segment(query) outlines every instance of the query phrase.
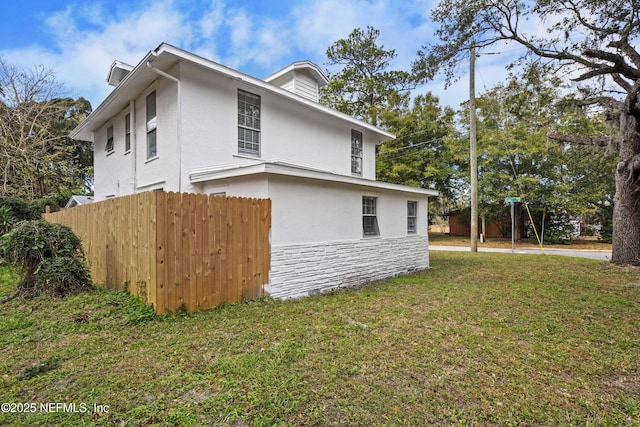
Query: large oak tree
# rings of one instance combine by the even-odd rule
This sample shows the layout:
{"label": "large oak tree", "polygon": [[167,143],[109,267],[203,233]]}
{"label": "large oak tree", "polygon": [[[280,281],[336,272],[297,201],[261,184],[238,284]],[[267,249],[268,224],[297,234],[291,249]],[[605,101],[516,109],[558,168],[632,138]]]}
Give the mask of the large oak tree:
{"label": "large oak tree", "polygon": [[640,0],[553,0],[524,1],[518,0],[441,0],[432,13],[432,20],[440,25],[436,32],[440,42],[422,48],[413,69],[424,79],[432,78],[437,72],[444,71],[449,79],[454,77],[459,64],[468,58],[470,45],[474,44],[481,50],[486,46],[501,47],[508,42],[523,48],[523,56],[534,57],[555,65],[557,72],[578,82],[591,83],[590,88],[584,90],[582,104],[598,105],[619,119],[619,132],[612,134],[577,135],[565,133],[549,124],[548,137],[558,141],[582,145],[615,146],[619,155],[615,173],[616,190],[614,201],[613,261],[619,263],[640,264],[640,55],[636,47],[640,32]]}

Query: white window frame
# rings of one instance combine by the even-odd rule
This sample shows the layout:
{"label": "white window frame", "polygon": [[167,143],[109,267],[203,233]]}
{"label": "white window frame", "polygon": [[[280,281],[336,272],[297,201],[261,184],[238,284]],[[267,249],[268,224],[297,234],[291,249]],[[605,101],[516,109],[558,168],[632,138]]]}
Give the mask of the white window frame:
{"label": "white window frame", "polygon": [[125,154],[129,152],[130,152],[131,148],[131,115],[132,114],[128,113],[125,116]]}
{"label": "white window frame", "polygon": [[363,235],[366,237],[379,236],[380,234],[377,218],[377,198],[370,196],[362,196],[362,215]]}
{"label": "white window frame", "polygon": [[[155,89],[146,96],[146,122],[147,144],[147,161],[158,156],[157,143],[157,97]],[[154,99],[152,104],[149,99]],[[153,105],[153,109],[149,109],[151,105]]]}
{"label": "white window frame", "polygon": [[407,234],[417,234],[417,225],[418,203],[415,201],[407,201]]}
{"label": "white window frame", "polygon": [[114,152],[114,130],[113,125],[109,125],[107,128],[106,150],[108,154]]}
{"label": "white window frame", "polygon": [[363,133],[353,129],[351,131],[351,174],[355,176],[362,176],[363,164]]}
{"label": "white window frame", "polygon": [[237,106],[238,126],[238,154],[256,157],[260,157],[261,147],[261,96],[238,88],[237,98],[238,98]]}

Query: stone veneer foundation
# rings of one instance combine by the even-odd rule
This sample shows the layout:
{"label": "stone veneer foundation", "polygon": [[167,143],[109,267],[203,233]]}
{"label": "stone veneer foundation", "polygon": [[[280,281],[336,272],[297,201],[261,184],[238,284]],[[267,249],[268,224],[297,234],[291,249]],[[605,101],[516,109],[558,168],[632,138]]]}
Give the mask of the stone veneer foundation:
{"label": "stone veneer foundation", "polygon": [[428,236],[411,236],[394,238],[369,238],[357,240],[271,246],[271,268],[269,285],[265,286],[265,290],[271,297],[285,299],[302,297],[339,288],[354,286],[411,272],[429,267]]}

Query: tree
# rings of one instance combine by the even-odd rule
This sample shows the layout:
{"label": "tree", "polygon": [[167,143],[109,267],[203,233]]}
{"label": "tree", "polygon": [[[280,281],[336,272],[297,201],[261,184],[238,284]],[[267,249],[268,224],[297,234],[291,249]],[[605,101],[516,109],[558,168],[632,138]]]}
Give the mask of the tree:
{"label": "tree", "polygon": [[[640,2],[633,0],[613,2],[606,0],[525,1],[519,0],[441,0],[432,12],[432,20],[440,25],[436,33],[439,38],[439,43],[421,48],[413,69],[423,79],[431,78],[442,68],[449,81],[455,75],[458,65],[467,58],[471,41],[481,48],[504,42],[512,42],[524,48],[524,57],[534,57],[554,65],[557,72],[572,76],[575,82],[592,82],[592,86],[583,88],[581,105],[598,105],[612,117],[617,117],[619,126],[613,134],[582,135],[564,132],[547,123],[549,138],[562,142],[580,145],[616,146],[618,155],[615,176],[616,191],[614,198],[612,262],[640,264],[640,54],[635,46],[640,32]],[[546,33],[534,28],[526,29],[533,22],[546,25]]]}
{"label": "tree", "polygon": [[31,200],[52,196],[59,198],[67,198],[74,193],[86,193],[92,174],[92,163],[91,146],[84,142],[71,141],[68,136],[71,130],[81,122],[91,110],[89,102],[82,98],[76,100],[63,96],[63,86],[54,79],[52,72],[40,67],[27,71],[7,64],[0,59],[0,87],[4,88],[0,96],[0,195],[16,196]]}
{"label": "tree", "polygon": [[441,200],[444,204],[453,197],[458,183],[455,165],[455,157],[448,137],[454,132],[455,111],[448,107],[440,107],[438,98],[429,93],[415,97],[411,105],[408,98],[396,95],[389,98],[389,108],[380,114],[380,124],[398,136],[395,140],[388,141],[380,146],[376,163],[377,179],[387,182],[437,190],[441,193]]}
{"label": "tree", "polygon": [[[594,161],[592,147],[550,143],[545,130],[537,124],[544,120],[575,131],[604,132],[605,124],[601,117],[573,108],[572,98],[561,97],[557,89],[562,83],[556,78],[548,76],[545,69],[533,64],[521,78],[513,75],[507,82],[498,85],[477,99],[478,113],[480,197],[484,215],[498,216],[499,212],[492,212],[496,209],[504,214],[503,201],[505,197],[514,196],[523,197],[534,217],[542,217],[543,210],[555,218],[568,218],[594,211],[598,203],[603,203],[612,192],[615,165],[611,163],[611,156],[599,154],[599,161]],[[584,158],[592,162],[589,174],[585,173]]]}
{"label": "tree", "polygon": [[327,49],[327,55],[330,65],[342,65],[342,70],[335,74],[330,76],[330,82],[323,89],[321,102],[337,110],[368,122],[374,125],[378,124],[380,114],[388,105],[387,101],[393,93],[405,93],[414,87],[412,75],[404,71],[391,71],[387,70],[392,60],[396,57],[395,50],[385,50],[383,46],[376,45],[380,31],[369,26],[366,32],[356,28],[347,39],[340,39]]}

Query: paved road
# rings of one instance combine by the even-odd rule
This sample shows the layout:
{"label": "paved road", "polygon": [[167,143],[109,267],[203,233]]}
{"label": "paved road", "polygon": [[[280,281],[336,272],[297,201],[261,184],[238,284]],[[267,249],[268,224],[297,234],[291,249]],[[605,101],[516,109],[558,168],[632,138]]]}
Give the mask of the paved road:
{"label": "paved road", "polygon": [[[544,254],[553,255],[558,255],[574,257],[578,257],[610,261],[611,259],[611,251],[605,250],[588,250],[544,248]],[[429,245],[429,250],[458,251],[470,251],[470,247],[458,246],[451,246]],[[539,248],[516,248],[512,253],[521,254],[543,254]],[[478,248],[478,251],[483,252],[492,252],[511,253],[512,249],[494,248]]]}

